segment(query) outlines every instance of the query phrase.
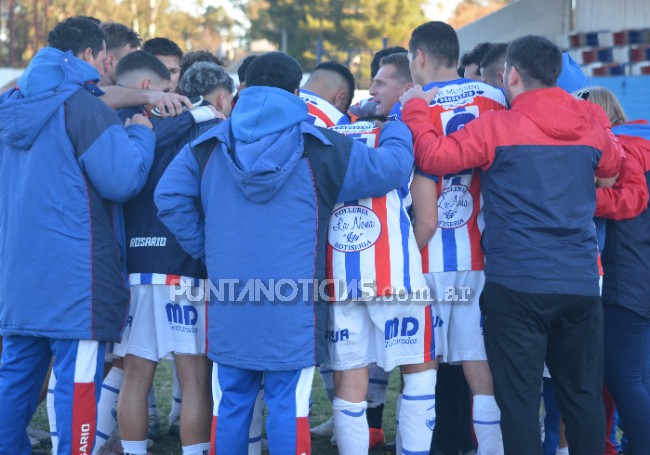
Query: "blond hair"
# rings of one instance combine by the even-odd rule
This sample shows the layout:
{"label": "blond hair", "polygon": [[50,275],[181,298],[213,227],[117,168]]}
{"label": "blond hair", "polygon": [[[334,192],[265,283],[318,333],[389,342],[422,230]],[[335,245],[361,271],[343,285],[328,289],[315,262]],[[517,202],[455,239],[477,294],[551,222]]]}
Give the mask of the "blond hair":
{"label": "blond hair", "polygon": [[575,92],[576,96],[582,99],[588,100],[600,106],[604,110],[608,117],[612,126],[615,126],[626,122],[626,117],[622,107],[618,99],[609,89],[599,86],[581,89]]}

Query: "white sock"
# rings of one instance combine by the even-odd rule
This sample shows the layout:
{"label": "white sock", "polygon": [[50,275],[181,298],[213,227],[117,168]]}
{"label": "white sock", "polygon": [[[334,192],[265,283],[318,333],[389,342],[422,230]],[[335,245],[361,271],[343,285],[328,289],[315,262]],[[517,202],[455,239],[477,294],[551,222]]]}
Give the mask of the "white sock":
{"label": "white sock", "polygon": [[396,432],[395,430],[396,438],[396,453],[401,455],[402,451],[402,440],[400,432],[399,418],[403,394],[399,392],[396,405]]}
{"label": "white sock", "polygon": [[556,455],[569,455],[569,447],[567,446],[568,447],[560,448],[558,446],[557,452],[556,450]]}
{"label": "white sock", "polygon": [[403,374],[404,382],[404,389],[399,414],[399,431],[401,435],[402,450],[417,453],[429,451],[435,422],[435,390],[437,375],[437,370],[431,369],[422,372],[407,374]]}
{"label": "white sock", "polygon": [[113,366],[103,381],[102,388],[98,405],[96,438],[93,450],[91,455],[97,455],[106,442],[110,437],[117,424],[117,405],[119,393],[123,382],[124,376],[123,370],[117,367]]}
{"label": "white sock", "polygon": [[182,451],[183,455],[208,455],[210,448],[210,443],[208,442],[196,444],[189,446],[183,446]]}
{"label": "white sock", "polygon": [[503,443],[500,425],[500,411],[493,395],[475,395],[473,398],[473,426],[481,453],[488,455],[500,455],[504,453]]}
{"label": "white sock", "polygon": [[150,418],[153,417],[158,418],[159,416],[157,405],[157,402],[154,390],[154,388],[153,384],[152,384],[149,390],[148,395],[148,414]]}
{"label": "white sock", "polygon": [[369,448],[369,430],[365,412],[367,405],[365,401],[358,403],[349,402],[335,397],[332,405],[334,421],[334,433],[336,437],[338,449],[341,455],[367,455]]}
{"label": "white sock", "polygon": [[262,430],[264,418],[264,409],[265,405],[264,400],[264,392],[262,387],[258,393],[254,407],[253,415],[249,432],[248,455],[260,455],[262,450]]}
{"label": "white sock", "polygon": [[56,416],[54,404],[54,390],[56,383],[56,379],[53,371],[52,371],[49,379],[46,399],[46,403],[50,434],[52,445],[52,454],[56,454],[58,451],[58,439],[56,421]]}
{"label": "white sock", "polygon": [[179,418],[181,410],[182,394],[182,388],[178,377],[178,373],[175,359],[171,361],[173,373],[173,387],[171,408],[169,416],[169,420],[170,422]]}
{"label": "white sock", "polygon": [[147,455],[147,439],[141,441],[128,441],[122,440],[121,442],[123,450],[123,455]]}

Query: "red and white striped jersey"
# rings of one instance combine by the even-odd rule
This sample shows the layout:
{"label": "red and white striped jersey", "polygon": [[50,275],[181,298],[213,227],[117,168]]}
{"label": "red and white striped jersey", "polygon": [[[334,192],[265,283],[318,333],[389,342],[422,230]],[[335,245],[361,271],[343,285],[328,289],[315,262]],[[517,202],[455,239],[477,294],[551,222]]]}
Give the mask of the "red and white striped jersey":
{"label": "red and white striped jersey", "polygon": [[[361,299],[426,290],[426,284],[422,273],[421,260],[407,211],[410,200],[408,189],[408,181],[402,187],[378,198],[369,198],[337,204],[334,208],[329,223],[327,254],[327,277],[333,283],[328,289],[330,296],[337,300]],[[380,129],[370,122],[359,122],[354,124],[330,128],[353,139],[365,142],[370,147],[377,148]]]}
{"label": "red and white striped jersey", "polygon": [[309,122],[316,126],[329,128],[335,126],[349,124],[350,122],[348,117],[329,102],[317,95],[309,91],[300,88],[299,97],[307,104],[309,117]]}

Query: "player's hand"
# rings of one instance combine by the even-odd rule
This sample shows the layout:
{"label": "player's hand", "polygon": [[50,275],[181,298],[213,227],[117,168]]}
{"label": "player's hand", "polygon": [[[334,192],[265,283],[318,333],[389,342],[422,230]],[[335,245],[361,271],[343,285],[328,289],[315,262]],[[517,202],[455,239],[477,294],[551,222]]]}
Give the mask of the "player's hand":
{"label": "player's hand", "polygon": [[400,98],[400,102],[403,108],[407,102],[414,98],[419,98],[425,100],[429,104],[430,104],[438,92],[438,87],[435,87],[430,90],[425,92],[420,85],[416,85],[405,92]]}
{"label": "player's hand", "polygon": [[183,105],[188,109],[192,109],[192,105],[190,101],[187,97],[173,93],[160,92],[150,91],[147,95],[148,100],[146,104],[148,104],[158,108],[162,118],[178,116],[183,112]]}
{"label": "player's hand", "polygon": [[213,112],[215,118],[221,119],[224,120],[226,119],[226,116],[220,111],[215,107],[212,105],[208,105],[210,106],[206,106]]}
{"label": "player's hand", "polygon": [[619,175],[617,174],[616,176],[608,178],[596,178],[596,187],[599,188],[612,188],[618,179]]}
{"label": "player's hand", "polygon": [[143,125],[151,129],[153,128],[153,126],[149,120],[148,118],[143,115],[139,114],[135,114],[132,118],[126,120],[125,125],[126,126],[138,124],[139,125]]}

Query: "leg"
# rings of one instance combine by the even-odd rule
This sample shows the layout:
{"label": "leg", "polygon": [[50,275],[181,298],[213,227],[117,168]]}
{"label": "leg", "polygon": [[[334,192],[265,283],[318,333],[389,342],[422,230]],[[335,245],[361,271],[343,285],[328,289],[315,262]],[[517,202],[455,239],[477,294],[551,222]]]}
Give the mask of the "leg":
{"label": "leg", "polygon": [[211,376],[212,364],[205,356],[175,355],[176,361],[183,394],[183,403],[181,409],[181,423],[180,427],[181,439],[183,446],[187,446],[199,444],[209,444],[210,436],[210,426],[212,406],[211,385]]}
{"label": "leg", "polygon": [[26,428],[37,407],[39,390],[47,372],[47,368],[50,363],[51,353],[48,339],[31,337],[11,336],[4,338],[3,343],[2,362],[0,368],[0,421],[0,455],[27,455],[31,453],[31,445],[27,435]]}
{"label": "leg", "polygon": [[341,371],[334,370],[334,380],[335,398],[333,404],[334,432],[340,452],[344,455],[362,453],[367,453],[369,446],[369,431],[366,413],[367,404],[365,400],[368,386],[368,367]]}
{"label": "leg", "polygon": [[95,447],[93,450],[93,455],[97,455],[102,447],[103,447],[111,436],[117,426],[118,397],[121,389],[124,377],[123,364],[123,359],[117,357],[113,362],[111,368],[104,379],[98,407],[98,412],[97,435]]}
{"label": "leg", "polygon": [[563,420],[566,425],[566,433],[571,453],[575,455],[604,453],[605,418],[602,398],[603,358],[603,330],[602,307],[599,297],[563,296],[558,301],[558,307],[564,308],[551,327],[547,355],[547,364],[555,386],[558,402]]}
{"label": "leg", "polygon": [[94,444],[97,421],[97,409],[103,376],[103,368],[105,349],[105,343],[83,340],[50,340],[54,359],[53,366],[53,373],[56,377],[56,385],[54,389],[54,400],[58,441],[58,454],[74,455],[87,454],[91,452]]}
{"label": "leg", "polygon": [[464,361],[462,364],[463,370],[473,396],[473,424],[478,443],[480,450],[483,455],[500,455],[504,453],[502,436],[500,426],[501,413],[494,397],[492,375],[487,361]]}
{"label": "leg", "polygon": [[540,321],[544,320],[538,314],[540,305],[536,305],[536,295],[520,293],[494,283],[487,282],[481,297],[481,306],[484,316],[484,333],[486,350],[493,377],[495,397],[501,412],[501,427],[505,453],[513,454],[542,455],[539,421],[539,398],[546,345],[546,329]]}
{"label": "leg", "polygon": [[643,453],[647,450],[647,426],[650,421],[650,392],[645,381],[648,358],[650,358],[650,320],[622,307],[607,305],[604,309],[607,323],[605,327],[605,380],[612,395],[624,424],[629,445],[629,450],[632,454]]}
{"label": "leg", "polygon": [[366,415],[369,427],[370,449],[384,443],[383,418],[383,413],[390,374],[381,368],[376,366],[369,367],[369,377],[368,390],[366,398],[368,404]]}
{"label": "leg", "polygon": [[118,401],[118,418],[122,441],[137,442],[141,452],[144,440],[145,454],[148,429],[148,392],[151,386],[157,365],[155,362],[129,354],[124,359],[124,378]]}
{"label": "leg", "polygon": [[311,453],[309,426],[308,420],[309,402],[315,367],[294,371],[264,372],[264,392],[269,412],[267,423],[267,433],[270,453],[293,454],[299,455]]}
{"label": "leg", "polygon": [[[247,370],[229,366],[213,363],[212,376],[213,410],[213,417],[210,455],[239,455],[246,454],[248,450],[248,438],[255,401],[259,391],[263,376],[261,371]],[[267,424],[267,434],[269,429]]]}
{"label": "leg", "polygon": [[180,417],[182,398],[182,390],[178,376],[178,372],[175,358],[171,361],[173,373],[173,378],[172,401],[170,413],[168,417],[168,433],[174,435],[180,435]]}

